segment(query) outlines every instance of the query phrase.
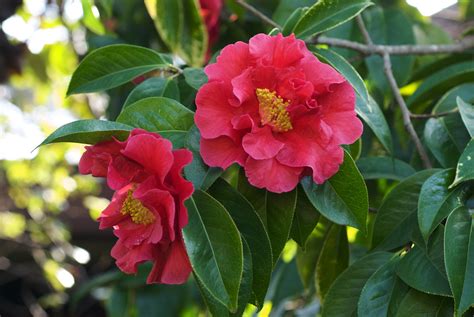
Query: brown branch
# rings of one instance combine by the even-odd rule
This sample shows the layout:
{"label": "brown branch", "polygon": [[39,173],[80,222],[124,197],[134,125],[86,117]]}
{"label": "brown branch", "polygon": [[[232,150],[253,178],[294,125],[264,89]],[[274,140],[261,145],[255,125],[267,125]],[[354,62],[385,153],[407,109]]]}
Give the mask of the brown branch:
{"label": "brown branch", "polygon": [[458,109],[456,108],[455,110],[437,113],[427,114],[416,114],[410,113],[410,117],[413,119],[422,119],[437,118],[447,116],[453,114],[458,113]]}
{"label": "brown branch", "polygon": [[266,16],[261,12],[257,9],[245,1],[243,0],[236,0],[237,5],[238,4],[253,14],[264,22],[273,27],[281,30],[283,28],[279,24],[274,21]]}
{"label": "brown branch", "polygon": [[425,168],[432,168],[432,165],[430,161],[426,151],[421,142],[415,130],[411,121],[411,114],[401,94],[393,74],[391,62],[389,53],[383,54],[384,68],[385,73],[392,91],[397,102],[401,110],[404,124],[406,129],[415,145],[418,152]]}
{"label": "brown branch", "polygon": [[361,32],[363,36],[366,43],[367,44],[370,46],[371,46],[374,44],[366,27],[361,15],[359,15],[356,17],[356,21]]}

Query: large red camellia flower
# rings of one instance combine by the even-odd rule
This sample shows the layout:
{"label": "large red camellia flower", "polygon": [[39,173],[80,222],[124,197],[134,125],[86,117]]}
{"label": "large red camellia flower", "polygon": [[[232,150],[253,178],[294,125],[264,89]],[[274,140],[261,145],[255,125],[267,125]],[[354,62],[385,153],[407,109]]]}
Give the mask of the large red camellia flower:
{"label": "large red camellia flower", "polygon": [[201,133],[201,154],[207,165],[226,168],[234,162],[244,167],[247,178],[252,185],[277,193],[290,191],[294,189],[303,175],[310,174],[316,183],[320,184],[337,172],[344,156],[341,144],[351,144],[361,136],[363,127],[355,112],[355,96],[353,88],[341,75],[330,66],[320,62],[306,47],[305,43],[292,35],[287,37],[258,34],[250,39],[249,43],[238,42],[223,48],[215,64],[208,65],[205,70],[209,80],[199,91],[196,98],[197,107],[195,121]]}
{"label": "large red camellia flower", "polygon": [[87,146],[78,166],[81,174],[91,174],[97,177],[106,177],[109,187],[115,191],[112,201],[99,217],[101,229],[112,227],[118,239],[111,253],[120,269],[127,273],[136,273],[138,264],[147,261],[154,261],[153,268],[148,277],[147,283],[181,284],[186,281],[191,271],[190,263],[184,245],[181,230],[188,222],[187,210],[183,202],[193,193],[193,185],[184,179],[181,174],[183,167],[192,161],[192,153],[186,149],[172,150],[171,142],[154,133],[135,128],[125,142],[115,140],[99,143],[93,146]]}

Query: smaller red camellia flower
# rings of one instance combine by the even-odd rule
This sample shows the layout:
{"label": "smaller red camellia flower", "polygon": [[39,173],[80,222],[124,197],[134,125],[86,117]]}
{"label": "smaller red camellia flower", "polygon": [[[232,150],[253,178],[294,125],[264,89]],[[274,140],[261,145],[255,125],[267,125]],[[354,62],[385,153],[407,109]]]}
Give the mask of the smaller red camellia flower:
{"label": "smaller red camellia flower", "polygon": [[222,50],[215,64],[208,65],[205,69],[209,81],[197,93],[195,122],[201,133],[201,154],[207,165],[226,168],[235,162],[243,166],[249,182],[256,187],[279,193],[293,190],[303,175],[311,175],[316,183],[320,184],[337,172],[344,156],[341,144],[351,144],[361,136],[363,127],[355,112],[355,93],[351,85],[332,67],[319,61],[306,47],[305,43],[292,36],[258,34],[250,39],[249,43],[238,42],[227,46]]}
{"label": "smaller red camellia flower", "polygon": [[186,149],[173,150],[171,142],[156,134],[135,128],[125,142],[114,140],[99,143],[93,146],[87,146],[78,166],[80,173],[106,178],[108,185],[115,193],[110,204],[101,214],[99,218],[101,229],[112,228],[118,239],[111,253],[116,260],[117,265],[124,273],[136,273],[138,264],[151,260],[154,264],[146,283],[180,284],[186,281],[191,271],[191,266],[185,249],[181,230],[188,222],[187,210],[183,202],[193,194],[193,184],[182,177],[182,169],[192,161],[192,153]]}

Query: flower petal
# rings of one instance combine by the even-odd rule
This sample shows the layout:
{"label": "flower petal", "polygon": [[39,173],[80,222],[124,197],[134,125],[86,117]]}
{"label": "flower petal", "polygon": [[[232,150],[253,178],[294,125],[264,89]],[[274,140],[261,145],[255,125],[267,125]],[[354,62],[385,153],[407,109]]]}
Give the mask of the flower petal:
{"label": "flower petal", "polygon": [[272,158],[277,155],[279,151],[283,148],[284,144],[276,139],[274,137],[270,127],[265,125],[263,128],[258,128],[254,131],[245,135],[242,141],[242,145],[246,153],[251,157],[255,159],[260,160]]}
{"label": "flower petal", "polygon": [[248,155],[246,154],[241,145],[240,142],[234,142],[231,138],[226,136],[222,136],[214,139],[201,139],[200,153],[205,163],[210,166],[216,167],[220,167],[224,169],[228,168],[231,164],[236,163],[243,166]]}
{"label": "flower petal", "polygon": [[222,49],[216,60],[216,63],[206,66],[205,72],[208,77],[209,82],[218,81],[222,81],[228,84],[235,77],[242,73],[249,65],[249,53],[248,44],[241,42],[237,42],[234,44],[229,45]]}
{"label": "flower petal", "polygon": [[186,282],[192,270],[182,239],[179,239],[170,244],[168,248],[165,252],[159,249],[155,253],[155,263],[147,279],[147,283],[181,284]]}

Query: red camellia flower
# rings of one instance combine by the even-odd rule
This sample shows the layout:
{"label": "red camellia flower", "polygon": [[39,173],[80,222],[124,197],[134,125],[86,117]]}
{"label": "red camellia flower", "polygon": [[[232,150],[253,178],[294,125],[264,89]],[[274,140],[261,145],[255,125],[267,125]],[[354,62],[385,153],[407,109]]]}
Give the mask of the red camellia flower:
{"label": "red camellia flower", "polygon": [[222,0],[200,0],[201,14],[204,20],[208,34],[208,38],[209,44],[207,55],[207,59],[209,59],[211,55],[211,51],[210,50],[212,45],[217,41],[219,34],[219,18],[223,5]]}
{"label": "red camellia flower", "polygon": [[148,277],[147,283],[181,284],[186,281],[191,271],[190,263],[184,245],[181,230],[188,222],[187,210],[183,202],[193,193],[193,185],[184,179],[181,174],[183,167],[192,161],[192,153],[186,149],[172,150],[172,143],[157,134],[138,129],[134,129],[126,141],[122,142],[115,140],[99,143],[93,146],[87,146],[78,166],[81,174],[91,174],[97,177],[106,177],[109,187],[115,191],[112,201],[99,217],[101,229],[112,227],[118,239],[111,253],[120,269],[127,273],[136,273],[138,264],[147,261],[154,261],[153,268]]}
{"label": "red camellia flower", "polygon": [[205,70],[209,80],[199,91],[196,98],[197,107],[195,121],[201,133],[201,154],[207,165],[226,168],[233,163],[243,166],[249,181],[254,186],[278,193],[293,190],[303,175],[310,174],[316,183],[320,184],[337,172],[344,156],[341,144],[351,144],[361,136],[363,127],[355,112],[355,93],[350,84],[336,71],[328,65],[320,62],[306,47],[305,43],[292,35],[287,37],[258,34],[250,39],[249,43],[238,42],[223,48],[215,64],[208,65]]}

